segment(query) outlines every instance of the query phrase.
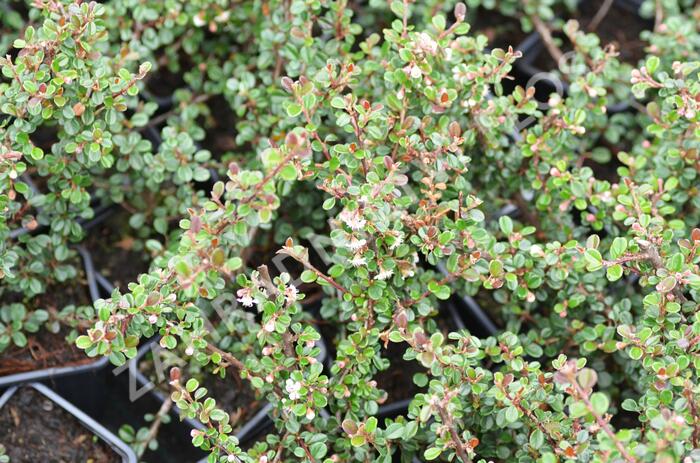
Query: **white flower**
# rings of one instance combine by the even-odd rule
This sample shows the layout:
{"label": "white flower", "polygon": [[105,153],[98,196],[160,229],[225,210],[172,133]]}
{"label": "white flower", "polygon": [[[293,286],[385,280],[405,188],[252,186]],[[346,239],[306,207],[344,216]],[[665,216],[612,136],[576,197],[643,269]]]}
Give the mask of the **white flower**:
{"label": "white flower", "polygon": [[306,412],[306,418],[310,420],[314,418],[315,417],[315,413],[313,409],[308,408]]}
{"label": "white flower", "polygon": [[366,224],[366,220],[360,215],[359,211],[350,211],[346,209],[339,214],[339,218],[349,227],[353,230],[359,230],[363,228]]}
{"label": "white flower", "polygon": [[214,18],[215,20],[216,21],[220,23],[228,20],[230,16],[230,12],[229,10],[225,10]]}
{"label": "white flower", "polygon": [[401,235],[397,235],[395,239],[394,243],[389,246],[389,249],[394,250],[403,244],[403,236]]}
{"label": "white flower", "polygon": [[425,32],[422,32],[417,35],[417,38],[415,44],[416,47],[429,54],[435,54],[438,49],[438,45],[436,41]]}
{"label": "white flower", "polygon": [[448,61],[450,61],[453,55],[453,50],[449,47],[448,47],[444,49],[445,55],[445,59]]}
{"label": "white flower", "polygon": [[263,331],[270,333],[274,331],[275,329],[275,323],[274,319],[269,319],[271,320],[267,321],[263,327]]}
{"label": "white flower", "polygon": [[244,307],[252,307],[256,302],[252,296],[252,290],[249,288],[242,288],[237,291],[237,297],[238,302],[242,303]]}
{"label": "white flower", "polygon": [[385,269],[380,266],[380,272],[376,275],[376,279],[379,280],[385,280],[389,278],[393,275],[393,270],[389,269]]}
{"label": "white flower", "polygon": [[193,17],[193,22],[195,26],[200,27],[204,26],[206,24],[205,17],[205,12],[201,11]]}
{"label": "white flower", "polygon": [[291,284],[285,289],[284,296],[285,294],[285,299],[288,304],[290,304],[296,301],[298,296],[298,289],[292,284]]}
{"label": "white flower", "polygon": [[349,246],[350,250],[355,251],[357,251],[364,247],[367,243],[368,242],[364,239],[357,239],[356,237],[352,236],[350,240]]}
{"label": "white flower", "polygon": [[417,66],[411,66],[409,72],[410,76],[414,79],[417,79],[421,77],[422,76],[422,72],[420,68]]}
{"label": "white flower", "polygon": [[158,316],[155,314],[151,314],[148,319],[149,321],[149,323],[154,324],[158,321]]}
{"label": "white flower", "polygon": [[366,259],[360,255],[358,254],[353,257],[350,261],[351,264],[355,267],[359,267],[363,265],[366,265]]}
{"label": "white flower", "polygon": [[300,398],[299,392],[301,388],[301,382],[295,381],[290,378],[286,380],[285,386],[285,390],[286,390],[289,396],[290,400],[296,400]]}
{"label": "white flower", "polygon": [[405,278],[412,277],[415,275],[414,271],[412,267],[404,266],[400,267],[401,275]]}

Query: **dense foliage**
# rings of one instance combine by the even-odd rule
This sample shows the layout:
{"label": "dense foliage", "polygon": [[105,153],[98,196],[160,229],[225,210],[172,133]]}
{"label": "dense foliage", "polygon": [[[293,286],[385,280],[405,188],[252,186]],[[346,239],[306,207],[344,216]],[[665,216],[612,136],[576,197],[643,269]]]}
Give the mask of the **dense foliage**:
{"label": "dense foliage", "polygon": [[[170,370],[171,398],[183,415],[200,420],[207,430],[193,430],[192,443],[210,453],[209,462],[337,461],[492,461],[700,462],[700,315],[700,201],[698,194],[700,134],[700,7],[690,0],[644,1],[640,8],[642,56],[632,55],[594,32],[612,2],[603,1],[584,25],[576,2],[547,0],[446,2],[277,0],[232,2],[215,0],[149,2],[115,1],[103,3],[40,1],[0,19],[3,79],[0,84],[0,350],[26,344],[28,335],[61,322],[73,328],[68,337],[90,357],[107,356],[118,366],[135,356],[140,342],[157,335],[161,347],[177,352],[186,366]],[[116,204],[131,225],[129,247],[149,253],[151,268],[91,307],[46,309],[41,295],[81,280],[76,243],[84,241],[97,205]],[[527,57],[513,47],[491,48],[478,18],[496,11],[524,32],[539,32],[565,90],[537,101],[534,89],[512,83],[516,62]],[[234,431],[238,424],[201,383],[206,375],[241,376],[270,406],[276,430],[243,451]],[[418,392],[402,415],[381,419],[380,406],[393,400],[376,382],[381,371],[394,368],[386,354],[392,344],[419,370],[411,378]],[[498,326],[497,334],[456,329],[441,324],[445,300],[472,294]],[[130,430],[140,453],[156,439],[155,432]],[[321,334],[334,358],[319,362]],[[5,31],[20,31],[11,45],[4,42]]]}

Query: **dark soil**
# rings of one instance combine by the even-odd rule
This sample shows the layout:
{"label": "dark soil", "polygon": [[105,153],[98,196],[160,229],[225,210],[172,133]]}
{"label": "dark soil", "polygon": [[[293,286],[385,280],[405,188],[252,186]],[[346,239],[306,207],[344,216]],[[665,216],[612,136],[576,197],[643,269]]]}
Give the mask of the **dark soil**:
{"label": "dark soil", "polygon": [[[67,326],[60,325],[59,333],[52,333],[42,327],[37,333],[27,335],[27,345],[21,348],[13,345],[0,355],[0,376],[59,366],[75,366],[94,362],[94,360],[85,356],[84,352],[71,343],[67,342],[65,338],[70,330]],[[70,304],[79,305],[91,305],[91,300],[86,285],[78,285],[50,289],[30,302],[32,307],[44,309],[53,314]],[[7,302],[20,301],[21,299],[9,294]],[[87,328],[88,326],[78,328]]]}
{"label": "dark soil", "polygon": [[458,330],[456,323],[450,312],[446,306],[449,302],[443,302],[438,313],[434,318],[435,323],[440,331],[446,338],[450,333]]}
{"label": "dark soil", "polygon": [[417,360],[404,360],[403,355],[408,346],[404,343],[395,343],[391,342],[381,353],[382,357],[389,359],[391,366],[386,370],[380,372],[375,375],[375,379],[377,383],[377,387],[387,391],[388,395],[387,399],[383,404],[388,404],[407,399],[412,399],[417,394],[423,392],[426,388],[421,388],[414,384],[413,379],[413,375],[417,373],[422,373],[426,371]]}
{"label": "dark soil", "polygon": [[0,441],[5,447],[12,462],[42,461],[47,463],[104,462],[118,462],[122,459],[106,444],[81,425],[77,419],[32,388],[26,387],[19,389],[0,411]]}
{"label": "dark soil", "polygon": [[211,397],[216,399],[218,406],[230,414],[232,426],[236,429],[243,425],[252,418],[261,408],[263,403],[256,399],[255,393],[247,381],[242,380],[234,373],[229,373],[226,378],[222,378],[211,375],[206,375],[203,379],[201,385],[207,388]]}
{"label": "dark soil", "polygon": [[605,180],[611,183],[618,183],[620,179],[619,175],[617,172],[617,168],[623,165],[614,157],[609,163],[602,164],[588,158],[583,162],[583,165],[589,167],[593,170],[596,179]]}
{"label": "dark soil", "polygon": [[85,244],[91,253],[96,271],[122,291],[126,290],[129,283],[137,280],[139,275],[148,271],[149,266],[148,255],[142,250],[135,249],[135,240],[132,229],[128,224],[128,215],[119,212],[112,215],[104,222],[89,232]]}
{"label": "dark soil", "polygon": [[510,44],[515,50],[518,45],[526,36],[521,27],[519,20],[505,16],[496,11],[483,8],[479,8],[471,25],[472,27],[470,33],[474,35],[479,34],[485,35],[488,39],[488,46],[492,48],[500,48],[506,50]]}
{"label": "dark soil", "polygon": [[[646,43],[639,38],[641,31],[648,29],[647,22],[632,12],[614,3],[606,15],[600,22],[595,31],[589,31],[588,27],[605,0],[590,0],[581,2],[576,17],[581,25],[581,29],[587,32],[595,32],[600,38],[602,47],[612,42],[619,54],[617,58],[622,62],[636,65],[640,59],[644,59]],[[545,71],[557,70],[557,65],[544,46],[533,63],[538,68]],[[562,52],[566,53],[573,48],[565,38],[559,46]],[[553,34],[557,37],[562,38],[564,34]]]}
{"label": "dark soil", "polygon": [[208,122],[208,128],[205,139],[202,142],[202,147],[209,150],[215,159],[221,159],[222,155],[237,148],[235,139],[236,135],[236,130],[235,128],[237,119],[235,114],[228,102],[222,95],[216,95],[207,102],[211,112]]}
{"label": "dark soil", "polygon": [[186,88],[187,84],[184,79],[184,74],[187,69],[183,69],[179,72],[171,72],[166,65],[161,65],[156,71],[152,73],[147,82],[146,87],[149,93],[155,96],[163,98],[172,96],[175,91],[182,88]]}
{"label": "dark soil", "polygon": [[28,341],[26,346],[22,348],[15,346],[8,348],[0,357],[0,376],[32,371],[53,367],[75,366],[93,363],[94,359],[86,357],[85,353],[74,345],[66,341],[64,332],[53,334],[42,328],[38,333],[28,336]]}
{"label": "dark soil", "polygon": [[335,324],[326,320],[317,320],[317,327],[321,334],[321,335],[325,342],[327,348],[328,356],[327,358],[332,362],[336,358],[337,352],[337,345],[339,333],[339,329]]}
{"label": "dark soil", "polygon": [[46,153],[51,153],[51,148],[58,140],[58,127],[54,126],[41,126],[34,132],[30,135],[30,139],[34,145],[39,147]]}

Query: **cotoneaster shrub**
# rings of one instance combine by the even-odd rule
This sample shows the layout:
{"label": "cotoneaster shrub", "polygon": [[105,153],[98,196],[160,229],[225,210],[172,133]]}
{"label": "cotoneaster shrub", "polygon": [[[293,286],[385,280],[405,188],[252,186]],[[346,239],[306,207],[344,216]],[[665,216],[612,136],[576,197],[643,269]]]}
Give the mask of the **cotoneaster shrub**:
{"label": "cotoneaster shrub", "polygon": [[35,333],[43,323],[56,332],[56,323],[74,325],[73,317],[86,319],[93,316],[92,310],[48,310],[39,295],[60,285],[72,285],[82,274],[80,260],[71,245],[85,236],[78,220],[92,218],[91,195],[95,181],[93,170],[112,167],[116,155],[114,142],[127,127],[127,103],[138,91],[137,82],[144,77],[149,67],[147,62],[134,74],[120,67],[113,57],[102,53],[107,34],[101,19],[106,8],[96,3],[63,4],[53,3],[41,5],[42,22],[37,27],[29,25],[13,43],[15,54],[0,58],[3,80],[0,84],[0,111],[3,117],[0,127],[0,177],[2,184],[0,197],[3,213],[0,217],[2,293],[0,351],[12,344],[22,348],[26,343],[26,332]]}
{"label": "cotoneaster shrub", "polygon": [[[85,312],[94,325],[75,341],[90,357],[107,356],[118,366],[135,356],[139,342],[158,334],[161,346],[181,356],[186,366],[171,371],[172,400],[188,416],[202,421],[208,430],[193,432],[192,443],[210,453],[209,461],[273,462],[404,461],[562,461],[689,462],[699,460],[698,293],[700,289],[697,175],[699,104],[697,6],[681,1],[644,2],[641,12],[656,22],[641,35],[649,55],[639,62],[623,62],[614,49],[569,16],[576,2],[470,2],[468,7],[494,10],[519,20],[524,30],[563,37],[574,48],[562,74],[569,88],[538,107],[532,89],[512,88],[509,76],[520,52],[489,48],[485,36],[472,34],[465,5],[448,2],[292,2],[49,2],[28,12],[35,21],[13,40],[13,54],[3,59],[0,109],[4,116],[0,160],[2,292],[34,295],[76,276],[73,244],[85,238],[78,219],[91,217],[94,202],[115,203],[127,212],[137,242],[154,256],[150,271]],[[234,436],[235,423],[193,374],[238,375],[271,405],[275,431],[244,452]],[[384,347],[398,345],[405,359],[425,369],[412,378],[420,389],[404,416],[380,421],[377,410],[389,399],[375,378],[391,366]],[[461,294],[472,294],[500,326],[497,335],[479,338],[467,329],[448,333],[437,321],[442,301]],[[318,317],[335,328],[330,365],[322,365],[309,301],[321,289],[324,293]],[[30,317],[30,332],[44,321],[42,311],[14,307],[5,345],[22,340],[19,318]],[[142,453],[155,437],[145,428],[123,432]],[[158,101],[158,90],[168,75],[177,75],[172,101]],[[278,274],[271,261],[276,252],[304,270]],[[47,126],[56,131],[48,150],[38,146],[30,135]],[[324,243],[325,265],[320,264],[310,243]],[[631,101],[629,110],[613,114],[610,106]],[[221,123],[228,141],[214,144]],[[219,120],[222,101],[230,112],[228,121]],[[17,237],[12,232],[23,226],[30,232]]]}

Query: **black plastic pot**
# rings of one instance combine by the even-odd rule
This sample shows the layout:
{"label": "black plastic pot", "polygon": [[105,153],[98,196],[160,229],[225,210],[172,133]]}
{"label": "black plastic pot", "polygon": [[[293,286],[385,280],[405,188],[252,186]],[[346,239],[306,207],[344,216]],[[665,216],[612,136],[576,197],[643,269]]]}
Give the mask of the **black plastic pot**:
{"label": "black plastic pot", "polygon": [[[108,357],[102,357],[88,364],[73,366],[54,367],[13,374],[0,377],[0,388],[36,381],[45,381],[60,377],[76,375],[95,371],[100,369],[108,364]],[[83,263],[91,298],[93,302],[101,297],[100,289],[97,282],[97,278],[90,253],[83,247],[78,245],[77,249],[81,256]]]}
{"label": "black plastic pot", "polygon": [[[155,341],[141,347],[138,352],[136,357],[128,362],[129,376],[129,381],[135,381],[137,386],[141,391],[149,393],[156,398],[162,403],[167,397],[157,388],[155,384],[141,372],[138,366],[146,354],[150,351],[155,356],[162,349],[157,341]],[[241,427],[235,435],[240,442],[245,442],[257,435],[260,429],[270,425],[271,421],[268,415],[273,408],[271,404],[265,403],[252,418]],[[196,419],[184,418],[184,422],[192,429],[206,430],[206,427]],[[327,349],[322,337],[317,344],[321,351],[317,359],[320,363],[324,362],[327,355]],[[179,409],[173,405],[173,413],[178,416],[180,415]],[[167,380],[163,377],[163,381]]]}
{"label": "black plastic pot", "polygon": [[23,386],[14,386],[4,392],[0,399],[0,409],[9,402],[19,387],[31,387],[43,395],[52,402],[72,415],[85,427],[111,447],[122,459],[123,463],[136,463],[137,459],[134,453],[127,445],[108,430],[65,399],[44,385],[39,383],[31,383]]}
{"label": "black plastic pot", "polygon": [[[568,93],[569,84],[562,78],[555,73],[556,70],[548,69],[541,69],[534,64],[538,56],[542,53],[547,53],[544,43],[539,33],[535,32],[526,37],[517,47],[517,50],[522,52],[523,57],[516,61],[515,66],[516,71],[521,75],[528,86],[533,86],[540,89],[548,95],[555,92],[563,96]],[[634,0],[615,0],[614,4],[619,7],[635,15],[639,15],[639,10],[641,6],[641,2]],[[622,101],[606,107],[608,115],[628,111],[631,105],[629,101]]]}

